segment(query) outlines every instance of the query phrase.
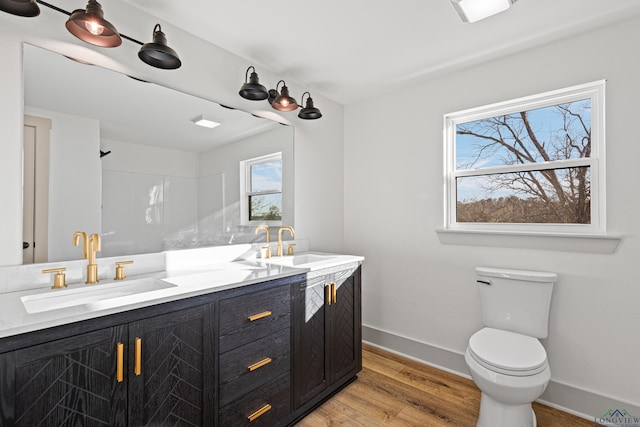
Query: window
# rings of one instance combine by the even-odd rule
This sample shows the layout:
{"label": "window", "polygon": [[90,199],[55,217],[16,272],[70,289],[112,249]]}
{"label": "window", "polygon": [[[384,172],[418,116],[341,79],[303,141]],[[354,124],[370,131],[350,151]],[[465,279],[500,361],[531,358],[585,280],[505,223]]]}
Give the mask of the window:
{"label": "window", "polygon": [[241,206],[242,222],[246,224],[258,223],[279,224],[282,220],[282,152],[246,160],[240,162],[241,184]]}
{"label": "window", "polygon": [[446,230],[472,230],[601,234],[605,232],[604,121],[604,81],[588,84],[445,115],[446,213]]}

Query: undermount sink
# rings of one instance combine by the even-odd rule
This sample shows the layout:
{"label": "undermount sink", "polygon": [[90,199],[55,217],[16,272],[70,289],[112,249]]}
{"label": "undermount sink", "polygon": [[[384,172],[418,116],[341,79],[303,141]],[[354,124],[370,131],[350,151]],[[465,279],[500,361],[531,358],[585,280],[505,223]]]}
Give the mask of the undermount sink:
{"label": "undermount sink", "polygon": [[268,263],[276,264],[295,267],[308,267],[314,264],[329,261],[336,258],[336,256],[332,255],[313,254],[309,253],[310,254],[303,254],[266,259],[264,261]]}
{"label": "undermount sink", "polygon": [[182,287],[199,286],[205,284],[209,288],[214,288],[244,281],[252,277],[257,269],[256,267],[239,266],[238,268],[234,268],[230,265],[223,269],[214,270],[191,274],[174,276],[165,279],[174,284]]}
{"label": "undermount sink", "polygon": [[114,283],[91,285],[78,288],[58,290],[49,290],[42,293],[23,296],[21,299],[26,311],[31,314],[84,305],[107,300],[164,289],[175,287],[175,285],[156,278],[150,277]]}

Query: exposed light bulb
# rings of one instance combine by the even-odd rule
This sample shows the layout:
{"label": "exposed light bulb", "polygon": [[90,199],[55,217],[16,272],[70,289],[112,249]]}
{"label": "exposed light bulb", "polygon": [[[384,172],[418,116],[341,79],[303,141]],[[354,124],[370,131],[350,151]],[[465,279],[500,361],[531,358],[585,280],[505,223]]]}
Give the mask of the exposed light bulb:
{"label": "exposed light bulb", "polygon": [[98,36],[102,35],[104,31],[105,27],[101,25],[94,21],[86,21],[85,24],[86,29],[92,34]]}

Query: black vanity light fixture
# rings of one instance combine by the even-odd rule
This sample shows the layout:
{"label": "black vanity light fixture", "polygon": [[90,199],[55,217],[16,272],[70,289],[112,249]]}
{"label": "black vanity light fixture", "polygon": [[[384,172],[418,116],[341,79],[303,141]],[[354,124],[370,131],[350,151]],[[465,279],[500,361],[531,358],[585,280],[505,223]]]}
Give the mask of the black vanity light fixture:
{"label": "black vanity light fixture", "polygon": [[[289,95],[289,91],[284,80],[280,80],[277,84],[275,90],[276,96],[271,103],[272,108],[277,110],[286,112],[293,111],[299,107],[295,99]],[[282,92],[278,92],[278,88],[281,82],[283,85],[281,91]]]}
{"label": "black vanity light fixture", "polygon": [[146,63],[157,68],[166,69],[176,69],[181,66],[181,62],[175,50],[167,46],[167,40],[165,34],[162,32],[160,24],[156,24],[153,31],[153,42],[147,43],[142,46],[138,54],[139,58]]}
{"label": "black vanity light fixture", "polygon": [[[275,89],[267,90],[264,86],[259,83],[259,79],[254,67],[250,66],[247,70],[245,76],[245,82],[240,89],[239,94],[242,98],[255,101],[266,100],[275,109],[279,111],[287,112],[296,110],[299,106],[295,98],[291,97],[285,81],[283,80],[278,81]],[[302,96],[301,101],[304,102],[304,96],[308,95],[305,107],[301,109],[298,115],[299,119],[310,120],[317,119],[322,117],[322,113],[313,105],[313,101],[309,92],[305,92]],[[251,75],[248,74],[251,70]],[[281,89],[279,89],[282,83]]]}
{"label": "black vanity light fixture", "polygon": [[0,10],[12,14],[19,16],[26,17],[34,17],[40,15],[40,10],[35,0],[0,0]]}
{"label": "black vanity light fixture", "polygon": [[[249,100],[264,100],[268,98],[269,94],[267,90],[264,86],[259,83],[259,78],[253,66],[249,66],[247,70],[245,76],[245,83],[241,87],[239,94],[242,97]],[[250,76],[249,75],[249,70],[253,70]]]}
{"label": "black vanity light fixture", "polygon": [[121,45],[123,39],[142,46],[138,54],[139,58],[147,64],[160,69],[176,69],[181,66],[181,62],[175,50],[167,46],[167,40],[158,23],[154,28],[152,42],[144,44],[137,40],[118,32],[113,24],[104,19],[104,13],[99,2],[95,0],[89,0],[85,9],[76,9],[72,13],[41,0],[0,0],[0,10],[15,15],[26,17],[34,17],[40,14],[39,4],[69,17],[65,25],[70,33],[82,41],[101,47],[116,47]]}
{"label": "black vanity light fixture", "polygon": [[319,109],[315,108],[313,103],[313,99],[311,97],[309,91],[302,94],[301,103],[303,103],[305,94],[309,96],[308,97],[304,108],[301,109],[298,115],[298,118],[310,120],[322,118],[322,114]]}
{"label": "black vanity light fixture", "polygon": [[77,9],[72,12],[65,25],[69,32],[81,40],[94,45],[102,47],[116,47],[121,45],[122,40],[115,26],[105,19],[102,7],[96,0],[89,0],[86,9]]}

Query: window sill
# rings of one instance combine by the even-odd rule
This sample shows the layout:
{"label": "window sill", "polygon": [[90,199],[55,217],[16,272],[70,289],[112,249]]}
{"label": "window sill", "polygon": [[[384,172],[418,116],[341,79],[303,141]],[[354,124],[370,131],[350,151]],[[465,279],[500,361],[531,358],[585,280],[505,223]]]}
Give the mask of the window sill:
{"label": "window sill", "polygon": [[598,235],[578,235],[555,233],[501,232],[436,229],[441,244],[515,248],[549,250],[573,252],[608,254],[613,254],[622,238],[618,236]]}

